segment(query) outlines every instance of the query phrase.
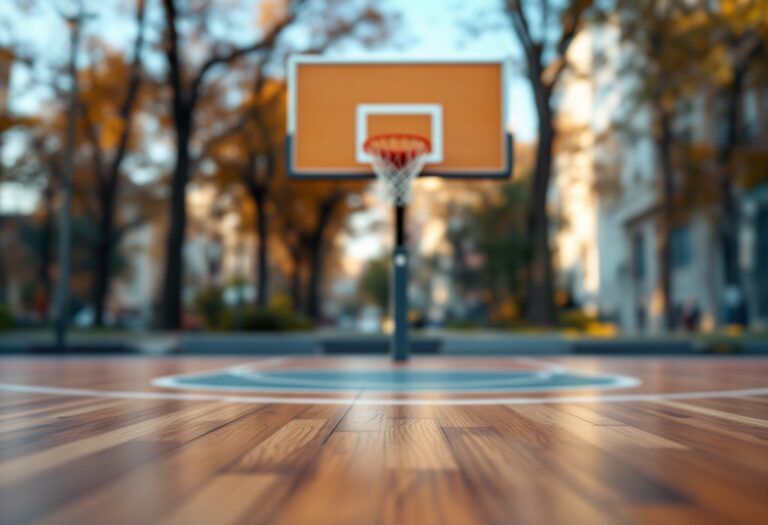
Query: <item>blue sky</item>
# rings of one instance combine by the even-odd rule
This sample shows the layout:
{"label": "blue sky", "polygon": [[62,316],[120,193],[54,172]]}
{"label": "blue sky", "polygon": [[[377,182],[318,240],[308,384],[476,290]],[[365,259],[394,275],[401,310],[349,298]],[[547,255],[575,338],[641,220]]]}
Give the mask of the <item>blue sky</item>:
{"label": "blue sky", "polygon": [[[522,74],[520,48],[506,20],[500,11],[501,0],[378,0],[375,5],[387,13],[395,15],[397,22],[390,39],[374,52],[349,43],[333,50],[328,54],[363,56],[379,54],[426,57],[479,57],[508,58],[513,65],[508,83],[509,125],[519,142],[532,142],[535,138],[536,117],[530,89]],[[57,10],[74,4],[69,0],[43,0],[22,18],[12,13],[9,3],[0,2],[0,18],[6,22],[0,29],[0,46],[20,40],[33,55],[45,57],[42,66],[38,68],[38,74],[44,76],[46,68],[64,63],[68,50],[68,36]],[[131,3],[124,0],[85,0],[86,8],[97,16],[88,23],[86,35],[95,35],[116,47],[127,49],[134,31],[129,7]],[[46,96],[45,90],[35,89],[28,72],[16,67],[8,100],[11,110],[18,113],[35,113]],[[7,187],[0,194],[0,208],[22,210],[34,204],[34,198]],[[231,19],[244,40],[248,39],[248,21],[254,19],[246,16]],[[156,2],[152,2],[151,21],[160,22]],[[247,9],[258,9],[259,1],[253,1]]]}

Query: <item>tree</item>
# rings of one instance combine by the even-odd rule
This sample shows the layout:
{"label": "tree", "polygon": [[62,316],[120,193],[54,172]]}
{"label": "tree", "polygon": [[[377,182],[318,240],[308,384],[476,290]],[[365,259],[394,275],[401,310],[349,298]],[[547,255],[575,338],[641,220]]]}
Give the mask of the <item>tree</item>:
{"label": "tree", "polygon": [[268,304],[269,292],[269,235],[271,223],[269,200],[276,177],[285,175],[283,163],[283,143],[282,138],[285,134],[285,83],[265,79],[264,75],[259,75],[252,90],[244,100],[240,116],[233,125],[209,140],[205,152],[217,165],[217,175],[223,184],[242,187],[253,204],[255,213],[252,218],[257,239],[256,246],[257,253],[256,260],[257,291],[256,302],[259,307],[264,307]]}
{"label": "tree", "polygon": [[672,299],[671,245],[670,236],[676,221],[676,209],[675,202],[682,180],[674,158],[676,144],[674,125],[682,104],[696,90],[698,72],[695,67],[696,45],[686,23],[688,15],[681,3],[676,1],[666,2],[651,0],[636,2],[629,0],[619,2],[617,6],[622,42],[629,45],[633,52],[620,74],[633,78],[633,88],[629,94],[630,107],[626,112],[631,121],[639,108],[648,107],[652,115],[650,131],[657,153],[658,186],[660,191],[659,210],[656,231],[656,249],[664,328],[669,330],[674,327],[675,320]]}
{"label": "tree", "polygon": [[[53,295],[52,268],[54,261],[54,246],[56,199],[62,178],[63,168],[63,157],[61,153],[61,138],[64,132],[62,115],[58,114],[46,121],[35,122],[23,130],[25,148],[22,153],[7,169],[8,178],[23,183],[26,187],[38,189],[40,196],[38,208],[39,226],[35,236],[33,252],[36,256],[35,265],[35,274],[39,288],[40,302],[49,302]],[[45,317],[48,312],[42,312]]]}
{"label": "tree", "polygon": [[702,10],[708,15],[702,29],[712,40],[706,62],[716,83],[716,88],[725,105],[725,131],[719,139],[717,146],[718,180],[720,217],[718,222],[720,250],[722,258],[724,283],[727,292],[736,291],[739,299],[737,304],[724,306],[725,322],[746,322],[737,315],[745,300],[739,260],[739,239],[740,217],[735,188],[737,169],[733,153],[743,144],[743,100],[747,85],[748,72],[760,65],[765,69],[768,33],[768,2],[764,0],[727,0],[719,3],[719,9],[713,9],[710,3],[702,2]]}
{"label": "tree", "polygon": [[[267,64],[281,36],[299,17],[303,9],[313,21],[322,20],[321,25],[313,27],[314,42],[309,46],[309,51],[314,50],[319,41],[321,49],[329,41],[335,41],[353,32],[360,22],[380,22],[380,16],[368,6],[349,17],[348,5],[335,2],[318,3],[318,8],[313,11],[309,7],[312,3],[305,0],[288,0],[283,4],[269,3],[261,35],[250,44],[243,46],[214,43],[208,54],[197,67],[190,66],[182,55],[180,29],[184,12],[180,12],[178,0],[163,0],[166,28],[164,52],[168,68],[168,83],[172,92],[170,105],[176,142],[175,163],[171,181],[170,224],[167,240],[165,272],[162,291],[161,324],[167,328],[179,328],[181,321],[181,300],[183,265],[182,250],[186,226],[186,210],[185,195],[190,176],[190,145],[195,129],[195,116],[201,97],[206,93],[208,76],[219,66],[230,66],[239,60],[257,56],[257,68]],[[210,11],[204,3],[199,10],[204,18]]]}
{"label": "tree", "polygon": [[161,302],[161,325],[165,328],[179,328],[181,324],[181,297],[184,267],[183,260],[183,245],[186,227],[186,190],[190,177],[190,143],[195,127],[194,119],[200,97],[205,87],[206,78],[216,67],[230,64],[243,57],[272,47],[283,30],[296,18],[297,3],[292,3],[286,16],[267,28],[263,35],[250,45],[225,49],[215,48],[199,67],[190,72],[183,62],[181,39],[179,32],[182,17],[178,8],[178,0],[163,0],[166,28],[164,51],[168,67],[168,82],[172,90],[171,110],[176,144],[175,153],[175,166],[172,174],[170,204],[170,223],[166,246],[166,259]]}
{"label": "tree", "polygon": [[464,260],[474,257],[479,263],[472,264],[462,263],[461,281],[466,290],[481,291],[484,296],[492,298],[491,304],[498,307],[509,301],[519,304],[530,292],[524,280],[525,270],[530,245],[526,229],[525,202],[528,191],[529,180],[518,180],[504,184],[500,191],[483,194],[481,202],[477,205],[466,208],[463,212],[465,226],[460,233],[462,238],[472,240],[471,253],[464,253]]}
{"label": "tree", "polygon": [[[647,105],[653,113],[652,134],[658,155],[659,181],[661,192],[657,250],[665,325],[668,329],[674,326],[674,313],[671,296],[673,286],[670,268],[670,233],[679,215],[687,208],[678,204],[704,204],[720,211],[716,219],[726,289],[734,290],[744,301],[738,256],[739,209],[735,189],[737,166],[734,155],[742,143],[742,107],[748,72],[760,63],[768,30],[768,1],[729,1],[720,3],[648,0],[641,2],[626,0],[617,4],[623,43],[629,43],[635,52],[622,74],[631,74],[636,88],[632,94],[635,105]],[[723,112],[716,106],[707,109],[722,124],[720,136],[714,138],[714,153],[709,145],[686,144],[676,139],[674,127],[679,113],[692,98],[705,96],[710,93],[723,102]],[[710,185],[702,176],[714,172],[714,184]],[[691,200],[692,193],[704,194],[704,201]]]}
{"label": "tree", "polygon": [[[562,4],[549,0],[542,1],[539,9],[532,18],[530,10],[523,7],[521,0],[506,0],[505,9],[524,52],[527,69],[527,77],[533,92],[538,119],[538,144],[529,205],[528,227],[531,244],[529,268],[528,318],[531,323],[537,325],[552,325],[555,319],[553,297],[554,290],[551,251],[549,243],[549,218],[547,212],[547,199],[551,176],[553,146],[556,136],[554,123],[556,111],[553,98],[558,82],[567,66],[567,54],[571,44],[581,28],[586,14],[593,2],[586,0],[570,0]],[[534,19],[539,20],[538,31],[529,21]],[[557,32],[553,26],[558,19]]]}
{"label": "tree", "polygon": [[[4,132],[13,125],[12,119],[7,113],[7,96],[10,80],[10,73],[14,57],[12,51],[0,47],[0,152],[2,148]],[[0,253],[0,305],[5,304],[7,292],[6,273],[4,257]],[[2,164],[0,164],[0,190],[4,179],[3,175]],[[3,216],[0,212],[0,235],[2,235]]]}
{"label": "tree", "polygon": [[389,257],[380,257],[369,261],[364,272],[361,277],[359,287],[361,292],[368,300],[373,302],[383,312],[388,312],[390,299],[391,275]]}
{"label": "tree", "polygon": [[272,191],[275,213],[275,228],[281,232],[280,239],[291,259],[290,270],[290,290],[294,306],[312,319],[319,320],[321,313],[322,286],[326,275],[326,260],[335,248],[333,241],[345,225],[349,212],[358,206],[350,196],[362,192],[368,181],[356,180],[322,181],[294,181],[281,177]]}
{"label": "tree", "polygon": [[[94,253],[96,264],[93,291],[93,302],[96,326],[103,326],[105,304],[109,294],[112,272],[111,265],[113,254],[124,229],[115,228],[116,210],[122,172],[122,166],[128,152],[139,93],[142,73],[142,61],[141,56],[144,39],[145,23],[145,0],[137,0],[135,18],[137,31],[132,50],[132,62],[127,66],[120,54],[108,54],[103,68],[86,79],[86,84],[81,93],[80,102],[83,127],[93,152],[93,169],[97,216],[97,239]],[[121,100],[118,108],[114,106],[115,97]]]}

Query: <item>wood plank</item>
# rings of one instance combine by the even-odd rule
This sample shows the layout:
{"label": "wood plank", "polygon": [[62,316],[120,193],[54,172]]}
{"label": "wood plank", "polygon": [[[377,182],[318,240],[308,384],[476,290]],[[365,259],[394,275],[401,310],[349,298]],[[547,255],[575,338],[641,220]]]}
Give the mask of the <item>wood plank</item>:
{"label": "wood plank", "polygon": [[54,524],[87,523],[90,516],[99,516],[112,525],[143,523],[151,523],[170,508],[175,508],[192,493],[229,465],[235,462],[256,444],[265,439],[303,411],[305,407],[295,405],[269,406],[253,406],[253,410],[246,415],[194,440],[158,461],[147,464],[110,484],[90,493],[49,515],[41,523]]}
{"label": "wood plank", "polygon": [[117,406],[101,408],[86,415],[74,416],[57,421],[44,422],[20,431],[13,431],[0,435],[0,449],[4,458],[10,455],[17,456],[29,455],[59,446],[71,445],[75,441],[98,436],[109,430],[114,430],[134,424],[138,426],[150,420],[191,405],[173,401],[157,400],[118,400]]}
{"label": "wood plank", "polygon": [[664,410],[654,403],[642,402],[623,405],[619,408],[614,406],[609,406],[605,408],[613,417],[624,421],[641,431],[645,429],[652,430],[656,433],[665,435],[678,442],[684,443],[690,448],[713,454],[713,460],[718,457],[720,461],[726,461],[750,469],[768,473],[768,454],[764,454],[765,448],[764,444],[734,439],[730,436],[706,427],[709,425],[700,425],[694,431],[688,423],[688,418],[679,418]]}
{"label": "wood plank", "polygon": [[378,521],[383,524],[398,525],[404,523],[415,523],[426,525],[462,525],[484,522],[484,516],[477,500],[462,474],[456,471],[400,471],[391,473],[388,477],[388,485],[382,511]]}
{"label": "wood plank", "polygon": [[269,517],[274,524],[351,525],[376,522],[381,513],[381,507],[388,485],[384,467],[385,444],[382,433],[337,431],[333,433],[318,451],[316,463],[306,470],[290,496],[283,504],[276,515]]}
{"label": "wood plank", "polygon": [[30,429],[43,425],[47,425],[53,423],[62,423],[64,419],[76,416],[92,413],[98,411],[110,410],[121,405],[124,402],[117,400],[89,400],[88,403],[80,403],[54,409],[41,409],[33,414],[28,415],[9,421],[0,422],[0,435],[7,433],[24,429]]}
{"label": "wood plank", "polygon": [[569,404],[560,408],[567,413],[577,417],[597,426],[627,426],[621,422],[609,417],[595,409],[594,406],[577,405]]}
{"label": "wood plank", "polygon": [[277,470],[282,471],[296,469],[303,461],[297,461],[300,450],[313,440],[328,422],[326,419],[309,419],[299,418],[291,420],[266,439],[257,445],[241,458],[233,470],[240,471],[264,471]]}
{"label": "wood plank", "polygon": [[676,408],[684,411],[713,417],[737,423],[751,427],[764,428],[768,429],[768,405],[766,408],[765,417],[761,418],[751,417],[721,410],[714,409],[690,403],[663,400],[659,400],[654,402],[663,406]]}
{"label": "wood plank", "polygon": [[10,420],[27,419],[40,415],[46,415],[60,411],[98,404],[108,402],[102,399],[86,398],[85,399],[79,398],[74,399],[64,398],[56,398],[48,396],[43,400],[33,403],[26,408],[18,406],[9,407],[3,406],[0,415],[0,428],[5,429],[5,422]]}
{"label": "wood plank", "polygon": [[[509,447],[519,450],[520,457],[535,458],[539,469],[557,472],[564,482],[579,494],[602,506],[619,508],[631,504],[648,505],[679,505],[687,502],[681,493],[660,480],[647,476],[622,460],[623,455],[627,453],[624,447],[616,447],[604,442],[593,443],[568,432],[561,432],[522,418],[506,418],[494,424],[493,430],[503,438]],[[608,450],[617,450],[617,455],[607,454]]]}
{"label": "wood plank", "polygon": [[52,511],[96,490],[141,466],[157,460],[174,448],[174,443],[148,442],[131,441],[103,450],[55,467],[51,467],[36,475],[2,488],[0,492],[0,523],[18,524],[29,523]]}
{"label": "wood plank", "polygon": [[242,522],[253,523],[264,523],[265,508],[281,485],[285,485],[286,481],[282,476],[271,474],[246,474],[228,473],[216,476],[197,491],[180,506],[159,522],[163,525],[187,525],[195,523],[205,524],[232,525]]}
{"label": "wood plank", "polygon": [[337,430],[341,432],[356,432],[367,431],[380,432],[385,428],[388,412],[387,407],[380,405],[353,405],[349,410],[340,423]]}
{"label": "wood plank", "polygon": [[174,412],[84,438],[50,448],[28,455],[6,460],[0,463],[0,487],[8,485],[78,458],[147,436],[160,431],[168,425],[177,425],[184,421],[194,421],[201,413],[208,413],[218,408],[210,405],[204,405],[189,408],[185,410]]}
{"label": "wood plank", "polygon": [[386,469],[395,470],[450,471],[458,468],[442,431],[435,421],[430,419],[403,419],[397,418],[389,421],[385,430],[385,443],[388,453],[386,457]]}
{"label": "wood plank", "polygon": [[446,430],[452,448],[488,523],[589,523],[594,524],[615,522],[611,515],[593,506],[588,498],[582,497],[564,484],[554,471],[539,463],[534,456],[521,450],[515,451],[493,430],[457,429]]}
{"label": "wood plank", "polygon": [[536,406],[534,407],[510,407],[510,409],[521,416],[532,420],[544,426],[557,428],[562,432],[566,432],[577,438],[598,446],[608,446],[653,449],[666,448],[683,450],[687,447],[680,443],[646,430],[627,425],[598,425],[572,414],[568,411],[549,406]]}

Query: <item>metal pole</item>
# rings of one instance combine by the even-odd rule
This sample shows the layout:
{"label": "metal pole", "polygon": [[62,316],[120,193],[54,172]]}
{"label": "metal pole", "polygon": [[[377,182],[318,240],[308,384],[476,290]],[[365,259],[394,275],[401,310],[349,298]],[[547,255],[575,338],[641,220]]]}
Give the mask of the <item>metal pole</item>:
{"label": "metal pole", "polygon": [[77,50],[79,45],[81,24],[83,19],[82,4],[80,10],[75,17],[67,19],[71,31],[70,41],[69,73],[71,82],[66,131],[65,166],[61,188],[63,196],[59,211],[59,230],[58,249],[59,271],[56,295],[56,347],[57,351],[62,353],[66,351],[67,341],[67,331],[69,316],[69,294],[71,235],[71,215],[73,172],[74,140],[74,129],[77,110],[78,83],[77,79],[76,60]]}
{"label": "metal pole", "polygon": [[399,362],[407,361],[409,352],[408,337],[408,299],[407,294],[408,272],[408,256],[405,239],[405,207],[401,205],[396,205],[394,210],[395,214],[395,244],[393,256],[393,280],[394,332],[391,347],[392,360]]}

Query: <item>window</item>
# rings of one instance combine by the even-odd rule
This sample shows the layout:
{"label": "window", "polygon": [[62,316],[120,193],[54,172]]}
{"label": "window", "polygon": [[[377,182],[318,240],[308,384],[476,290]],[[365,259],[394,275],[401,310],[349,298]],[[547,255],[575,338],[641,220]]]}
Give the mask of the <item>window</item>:
{"label": "window", "polygon": [[684,226],[673,229],[670,235],[670,264],[671,268],[676,269],[683,268],[689,265],[691,261],[691,251],[690,230],[688,226]]}
{"label": "window", "polygon": [[638,232],[632,235],[632,273],[633,277],[637,282],[643,279],[645,275],[645,240],[642,232]]}
{"label": "window", "polygon": [[755,273],[757,293],[756,295],[758,303],[757,305],[758,315],[763,316],[768,316],[768,206],[760,208],[756,220],[755,256],[756,255]]}

